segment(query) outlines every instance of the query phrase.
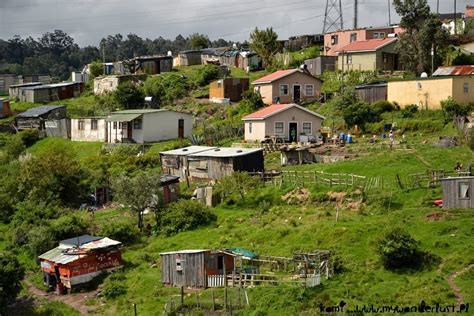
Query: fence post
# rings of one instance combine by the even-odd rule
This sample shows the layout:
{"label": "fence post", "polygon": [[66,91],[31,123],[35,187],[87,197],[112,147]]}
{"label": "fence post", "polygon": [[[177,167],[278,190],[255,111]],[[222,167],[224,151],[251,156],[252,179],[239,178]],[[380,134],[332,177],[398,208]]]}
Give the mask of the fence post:
{"label": "fence post", "polygon": [[184,304],[184,286],[181,286],[180,297],[181,295],[181,306],[185,305]]}
{"label": "fence post", "polygon": [[244,292],[247,306],[249,306],[249,300],[248,295],[246,289],[244,289]]}
{"label": "fence post", "polygon": [[197,291],[196,293],[195,291],[196,303],[197,308],[200,308],[199,300],[198,295]]}
{"label": "fence post", "polygon": [[134,312],[134,316],[137,316],[137,306],[134,302],[133,304]]}
{"label": "fence post", "polygon": [[227,287],[225,287],[224,290],[224,310],[227,310],[227,297],[228,299],[227,294]]}
{"label": "fence post", "polygon": [[212,310],[215,311],[215,291],[213,288],[212,293]]}

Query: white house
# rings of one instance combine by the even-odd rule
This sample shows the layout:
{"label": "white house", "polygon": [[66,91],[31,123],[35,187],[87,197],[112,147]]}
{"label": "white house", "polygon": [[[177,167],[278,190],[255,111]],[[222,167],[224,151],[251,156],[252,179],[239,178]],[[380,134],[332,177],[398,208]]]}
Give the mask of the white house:
{"label": "white house", "polygon": [[173,139],[190,137],[192,133],[193,118],[192,114],[163,109],[135,109],[133,110],[128,110],[113,112],[106,118],[107,127],[106,128],[106,141],[109,143],[140,143],[138,144],[150,143]]}
{"label": "white house", "polygon": [[320,131],[321,125],[325,117],[317,113],[311,111],[299,105],[294,104],[274,104],[246,116],[242,118],[245,124],[245,141],[261,141],[270,138],[277,138],[282,140],[291,142],[302,141],[307,141],[320,135]]}
{"label": "white house", "polygon": [[71,141],[91,141],[102,142],[106,141],[107,135],[106,122],[105,117],[90,117],[86,118],[71,119]]}

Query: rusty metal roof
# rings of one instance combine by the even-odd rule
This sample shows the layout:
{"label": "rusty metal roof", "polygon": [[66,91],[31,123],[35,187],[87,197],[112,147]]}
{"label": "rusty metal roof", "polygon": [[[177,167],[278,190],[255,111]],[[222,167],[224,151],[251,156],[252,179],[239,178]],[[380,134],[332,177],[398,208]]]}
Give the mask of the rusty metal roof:
{"label": "rusty metal roof", "polygon": [[453,66],[439,67],[433,74],[433,76],[457,76],[474,75],[474,65],[463,65],[459,66]]}

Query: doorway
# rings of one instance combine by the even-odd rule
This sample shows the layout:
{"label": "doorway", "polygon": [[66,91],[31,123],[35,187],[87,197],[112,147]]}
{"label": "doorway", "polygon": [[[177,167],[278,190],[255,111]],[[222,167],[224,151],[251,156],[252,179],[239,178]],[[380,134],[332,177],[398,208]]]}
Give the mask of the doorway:
{"label": "doorway", "polygon": [[132,138],[132,122],[127,122],[127,137],[130,141]]}
{"label": "doorway", "polygon": [[293,88],[293,102],[298,103],[300,102],[301,96],[301,86],[299,85],[294,85]]}
{"label": "doorway", "polygon": [[224,256],[218,256],[217,259],[217,269],[219,274],[223,274],[224,272]]}
{"label": "doorway", "polygon": [[290,122],[292,123],[289,123],[289,141],[292,142],[297,142],[297,137],[298,123],[294,122]]}
{"label": "doorway", "polygon": [[178,122],[178,137],[180,138],[184,138],[184,119],[179,119]]}

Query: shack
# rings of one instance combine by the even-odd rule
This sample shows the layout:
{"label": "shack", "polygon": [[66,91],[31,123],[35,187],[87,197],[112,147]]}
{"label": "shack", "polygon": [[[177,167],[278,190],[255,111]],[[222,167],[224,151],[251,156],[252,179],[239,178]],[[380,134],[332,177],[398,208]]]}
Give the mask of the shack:
{"label": "shack", "polygon": [[121,255],[121,242],[105,237],[96,237],[88,235],[84,235],[61,241],[59,246],[44,253],[38,257],[40,262],[43,275],[44,284],[52,289],[56,289],[59,294],[64,293],[65,288],[69,291],[79,285],[91,281],[93,278],[106,271],[112,271],[122,267],[123,263]]}
{"label": "shack", "polygon": [[203,250],[186,250],[160,253],[161,261],[161,274],[162,283],[166,285],[178,287],[204,288],[212,286],[223,286],[225,281],[226,275],[232,274],[236,265],[235,260],[237,256],[231,253],[223,251],[213,251],[205,249]]}
{"label": "shack", "polygon": [[144,74],[151,75],[160,74],[164,72],[171,72],[173,65],[173,57],[169,56],[155,55],[153,56],[143,56],[135,57],[129,61],[123,62],[128,65],[131,74]]}
{"label": "shack", "polygon": [[66,117],[66,106],[62,105],[56,106],[40,106],[33,108],[21,113],[16,116],[16,125],[19,130],[30,129],[37,129],[46,133],[50,136],[62,136],[67,137],[70,133],[70,121]]}
{"label": "shack", "polygon": [[160,178],[160,185],[161,189],[163,192],[163,204],[166,205],[170,203],[178,200],[179,196],[180,189],[179,182],[179,176],[175,176],[167,174],[163,174]]}
{"label": "shack", "polygon": [[171,174],[180,175],[182,179],[188,181],[192,179],[217,180],[239,171],[254,172],[260,172],[264,171],[263,148],[237,148],[231,147],[222,148],[194,146],[160,153],[160,158],[163,171]]}
{"label": "shack", "polygon": [[201,55],[201,51],[199,50],[188,50],[186,51],[182,51],[178,53],[177,57],[174,58],[173,62],[173,66],[187,66],[198,65],[202,63]]}
{"label": "shack", "polygon": [[19,88],[19,100],[23,102],[29,102],[33,103],[46,102],[61,100],[77,97],[83,92],[84,88],[84,83],[80,82],[65,82],[63,83],[52,84],[44,85],[39,85],[23,87]]}
{"label": "shack", "polygon": [[9,87],[16,84],[18,79],[17,75],[13,74],[0,74],[0,94],[4,94],[8,92],[9,91]]}
{"label": "shack", "polygon": [[441,182],[443,194],[443,208],[445,209],[462,208],[466,209],[470,208],[474,208],[474,176],[462,176],[458,177],[450,177],[442,179]]}
{"label": "shack", "polygon": [[9,116],[11,115],[10,102],[8,99],[0,99],[0,118],[4,118]]}
{"label": "shack", "polygon": [[387,82],[377,82],[374,83],[359,85],[355,87],[355,91],[359,99],[368,103],[373,103],[382,100],[387,100]]}
{"label": "shack", "polygon": [[9,94],[10,98],[17,99],[21,98],[20,97],[20,92],[22,88],[40,86],[44,84],[40,82],[33,82],[31,83],[27,83],[11,85],[9,88]]}
{"label": "shack", "polygon": [[242,94],[249,89],[249,78],[226,78],[211,82],[210,87],[209,98],[211,102],[220,103],[228,103],[228,101],[235,102],[239,102],[242,98]]}
{"label": "shack", "polygon": [[306,69],[314,76],[317,77],[322,76],[322,74],[326,71],[334,71],[336,67],[337,56],[319,56],[318,57],[310,59],[305,60],[304,63],[307,67]]}

